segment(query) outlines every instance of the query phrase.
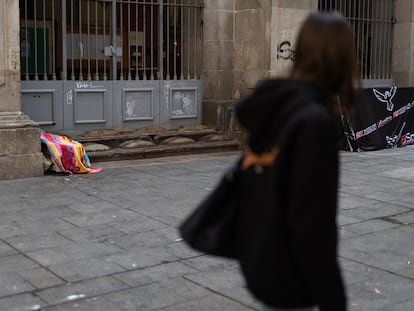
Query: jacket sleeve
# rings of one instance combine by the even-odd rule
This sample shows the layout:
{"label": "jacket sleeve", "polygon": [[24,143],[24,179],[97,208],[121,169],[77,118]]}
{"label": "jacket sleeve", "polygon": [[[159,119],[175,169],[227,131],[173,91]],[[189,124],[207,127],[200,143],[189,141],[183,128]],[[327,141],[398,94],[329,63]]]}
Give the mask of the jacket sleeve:
{"label": "jacket sleeve", "polygon": [[288,202],[287,219],[292,238],[292,249],[295,265],[300,269],[299,273],[303,274],[314,301],[318,304],[320,311],[344,311],[346,307],[346,301],[343,283],[337,259],[337,228],[336,221],[338,181],[338,153],[335,143],[335,126],[333,121],[326,113],[316,110],[302,118],[294,132],[289,145],[291,153],[287,188]]}

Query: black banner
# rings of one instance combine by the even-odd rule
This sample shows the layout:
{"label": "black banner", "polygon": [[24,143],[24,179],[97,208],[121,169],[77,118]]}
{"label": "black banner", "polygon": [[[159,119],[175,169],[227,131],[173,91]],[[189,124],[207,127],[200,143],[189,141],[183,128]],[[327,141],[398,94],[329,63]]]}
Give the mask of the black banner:
{"label": "black banner", "polygon": [[365,151],[399,147],[414,144],[414,88],[403,88],[391,87],[389,88],[377,88],[365,90],[361,101],[353,115],[347,115],[342,118],[342,123],[347,140],[346,145],[346,149],[352,151]]}

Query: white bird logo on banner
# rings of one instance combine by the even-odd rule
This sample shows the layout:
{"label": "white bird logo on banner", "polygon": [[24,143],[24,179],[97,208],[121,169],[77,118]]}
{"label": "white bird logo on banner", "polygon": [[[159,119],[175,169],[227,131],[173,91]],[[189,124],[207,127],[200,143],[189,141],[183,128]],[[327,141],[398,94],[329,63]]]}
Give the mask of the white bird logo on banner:
{"label": "white bird logo on banner", "polygon": [[394,86],[388,91],[384,91],[386,92],[382,93],[375,89],[373,89],[373,91],[377,99],[382,102],[387,104],[387,108],[385,108],[389,111],[392,111],[394,107],[394,105],[392,102],[392,100],[394,96],[396,93],[397,88],[398,87]]}

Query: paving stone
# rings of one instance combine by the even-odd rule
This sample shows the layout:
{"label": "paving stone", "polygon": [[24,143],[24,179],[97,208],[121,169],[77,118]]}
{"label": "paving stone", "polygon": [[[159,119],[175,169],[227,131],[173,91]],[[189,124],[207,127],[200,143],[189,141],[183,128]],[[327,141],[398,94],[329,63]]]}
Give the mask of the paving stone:
{"label": "paving stone", "polygon": [[83,258],[100,257],[107,255],[112,254],[119,252],[119,248],[114,246],[96,242],[92,242],[88,243],[84,243],[72,244],[51,248],[28,252],[27,256],[38,262],[44,266],[49,266],[58,264],[74,260],[83,259]]}
{"label": "paving stone", "polygon": [[183,260],[179,261],[199,271],[209,271],[213,270],[214,271],[228,268],[235,269],[239,267],[237,261],[218,257],[206,255],[200,256]]}
{"label": "paving stone", "polygon": [[[88,242],[86,241],[92,242],[97,241],[101,242],[110,241],[116,237],[124,236],[124,233],[114,229],[115,225],[110,227],[106,224],[100,225],[93,225],[85,227],[72,229],[68,230],[60,231],[59,234],[75,242]],[[122,226],[121,224],[126,223],[121,221],[120,226]]]}
{"label": "paving stone", "polygon": [[5,273],[4,272],[0,273],[0,297],[1,297],[18,294],[21,293],[29,292],[35,289],[34,287],[14,272],[9,272]]}
{"label": "paving stone", "polygon": [[136,217],[132,220],[125,221],[111,225],[111,227],[116,229],[126,234],[140,233],[153,230],[164,228],[167,226],[166,224],[155,220],[145,216],[139,216],[141,217]]}
{"label": "paving stone", "polygon": [[12,255],[3,257],[0,257],[0,273],[14,271],[18,271],[35,268],[40,267],[37,263],[30,259],[20,254],[16,255]]}
{"label": "paving stone", "polygon": [[116,263],[128,270],[134,270],[139,268],[143,268],[170,262],[177,261],[178,258],[169,253],[162,247],[142,248],[138,247],[129,250],[125,252],[110,256],[105,257],[105,261]]}
{"label": "paving stone", "polygon": [[387,221],[386,221],[379,219],[373,219],[375,220],[370,220],[357,223],[344,226],[344,229],[348,231],[362,234],[367,233],[375,232],[390,228],[399,226],[400,225]]}
{"label": "paving stone", "polygon": [[63,279],[69,282],[74,282],[87,279],[110,275],[116,273],[125,271],[125,269],[118,265],[101,259],[91,258],[85,258],[87,259],[75,260],[55,265],[52,265],[48,267],[51,271]]}
{"label": "paving stone", "polygon": [[114,222],[118,222],[132,219],[139,216],[132,211],[127,210],[118,208],[116,209],[110,209],[101,211],[98,213],[76,216],[67,217],[63,217],[64,220],[79,227],[84,227],[92,225],[103,224],[108,224]]}
{"label": "paving stone", "polygon": [[167,245],[166,246],[167,251],[177,257],[181,259],[192,258],[198,256],[200,256],[202,253],[189,247],[188,245],[181,241],[181,242],[172,243]]}
{"label": "paving stone", "polygon": [[99,278],[72,283],[68,283],[65,285],[54,287],[35,292],[36,294],[49,304],[54,305],[66,302],[70,302],[74,300],[98,296],[101,295],[112,292],[117,292],[128,287],[126,284],[112,277],[102,277]]}
{"label": "paving stone", "polygon": [[12,255],[14,255],[18,253],[15,249],[11,247],[2,241],[0,241],[0,257]]}
{"label": "paving stone", "polygon": [[395,216],[390,217],[390,219],[399,221],[400,223],[405,224],[414,224],[414,211],[410,211],[412,212],[403,213]]}
{"label": "paving stone", "polygon": [[4,239],[13,237],[18,236],[24,235],[25,234],[25,230],[23,228],[16,226],[10,225],[6,224],[8,225],[0,225],[0,236]]}
{"label": "paving stone", "polygon": [[4,298],[0,298],[0,305],[1,310],[8,311],[28,311],[43,310],[43,307],[47,305],[45,301],[38,297],[30,293],[25,294],[19,294]]}
{"label": "paving stone", "polygon": [[118,279],[132,287],[136,287],[161,281],[161,280],[169,278],[173,278],[184,275],[196,272],[196,270],[179,262],[172,262],[150,267],[143,269],[133,271],[129,271],[125,273],[120,273],[113,276],[113,277]]}
{"label": "paving stone", "polygon": [[27,251],[36,250],[44,248],[48,248],[72,243],[70,240],[56,233],[52,232],[53,233],[43,233],[39,234],[27,235],[6,239],[7,242],[17,249],[21,251]]}
{"label": "paving stone", "polygon": [[73,310],[80,311],[120,311],[119,307],[107,300],[100,297],[92,297],[94,298],[84,299],[72,303],[68,303],[62,304],[56,306],[48,307],[41,310],[48,311],[69,311]]}
{"label": "paving stone", "polygon": [[202,311],[220,310],[233,311],[239,311],[258,310],[256,309],[250,308],[230,299],[217,294],[212,294],[207,296],[199,298],[165,308],[163,311],[195,311],[193,310]]}
{"label": "paving stone", "polygon": [[102,296],[118,306],[120,310],[127,311],[138,311],[155,310],[182,302],[186,301],[186,298],[157,283],[125,290]]}
{"label": "paving stone", "polygon": [[408,211],[408,209],[402,206],[392,205],[388,203],[376,202],[378,203],[371,204],[367,206],[356,209],[352,209],[346,210],[341,212],[341,215],[347,216],[353,218],[361,220],[365,220],[400,214],[400,213]]}
{"label": "paving stone", "polygon": [[215,292],[219,292],[223,295],[241,302],[242,303],[253,308],[259,308],[259,304],[255,298],[248,292],[245,286],[245,282],[243,278],[240,273],[239,269],[232,269],[227,267],[224,269],[210,270],[192,274],[185,276],[185,278],[194,282]]}
{"label": "paving stone", "polygon": [[341,256],[350,259],[379,268],[409,277],[414,278],[414,266],[412,262],[414,257],[414,241],[412,237],[414,236],[414,227],[401,227],[393,228],[375,233],[365,235],[347,240],[343,242],[340,251]]}
{"label": "paving stone", "polygon": [[63,280],[44,268],[34,268],[36,269],[31,269],[20,271],[18,273],[21,277],[27,281],[32,285],[38,289],[41,289],[54,286],[60,285],[64,283],[64,281]]}

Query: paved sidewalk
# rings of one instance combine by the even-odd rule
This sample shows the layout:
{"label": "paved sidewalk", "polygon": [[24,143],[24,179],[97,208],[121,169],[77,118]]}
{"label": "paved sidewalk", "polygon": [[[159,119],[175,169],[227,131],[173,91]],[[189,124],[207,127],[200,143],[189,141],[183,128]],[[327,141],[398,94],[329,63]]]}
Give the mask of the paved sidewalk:
{"label": "paved sidewalk", "polygon": [[[216,310],[259,310],[259,305],[245,289],[237,266],[234,262],[212,257],[195,252],[186,247],[177,234],[176,227],[214,185],[221,174],[237,157],[237,153],[208,154],[122,162],[95,163],[104,169],[99,174],[66,176],[50,175],[44,177],[0,182],[0,311],[31,310],[55,311],[78,310],[92,311],[131,310],[199,311]],[[380,311],[414,311],[414,148],[406,147],[365,153],[342,153],[342,168],[340,206],[341,243],[340,254],[349,296],[349,310]]]}

